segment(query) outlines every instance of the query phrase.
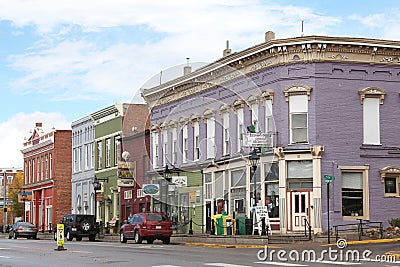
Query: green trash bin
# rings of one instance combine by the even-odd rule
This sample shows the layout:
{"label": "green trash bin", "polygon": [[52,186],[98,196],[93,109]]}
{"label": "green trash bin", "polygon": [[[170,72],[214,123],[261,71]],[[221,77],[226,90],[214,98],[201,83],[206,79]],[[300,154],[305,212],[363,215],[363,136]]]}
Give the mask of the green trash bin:
{"label": "green trash bin", "polygon": [[245,235],[246,233],[246,216],[241,216],[237,218],[237,223],[236,227],[238,227],[239,231],[239,235]]}
{"label": "green trash bin", "polygon": [[222,216],[218,217],[216,219],[217,228],[216,226],[216,235],[224,235],[224,217]]}

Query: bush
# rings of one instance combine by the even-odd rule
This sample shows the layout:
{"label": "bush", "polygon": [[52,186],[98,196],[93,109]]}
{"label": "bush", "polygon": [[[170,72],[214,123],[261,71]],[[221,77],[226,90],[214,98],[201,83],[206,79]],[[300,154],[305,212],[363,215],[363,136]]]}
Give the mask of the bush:
{"label": "bush", "polygon": [[388,221],[389,223],[392,227],[400,227],[400,218],[392,218]]}

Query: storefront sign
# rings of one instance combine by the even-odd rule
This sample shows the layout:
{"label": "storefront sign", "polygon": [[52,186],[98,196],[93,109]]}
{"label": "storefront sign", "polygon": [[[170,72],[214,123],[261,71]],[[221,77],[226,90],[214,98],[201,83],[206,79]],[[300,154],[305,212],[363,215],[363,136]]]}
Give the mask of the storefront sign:
{"label": "storefront sign", "polygon": [[142,191],[144,195],[153,195],[151,196],[159,195],[159,184],[143,184]]}
{"label": "storefront sign", "polygon": [[271,147],[272,145],[272,141],[271,134],[265,133],[244,133],[243,136],[243,146],[246,147]]}
{"label": "storefront sign", "polygon": [[187,176],[172,176],[172,183],[176,184],[179,187],[186,187],[187,185]]}
{"label": "storefront sign", "polygon": [[267,233],[267,227],[269,230],[269,234],[271,234],[271,228],[269,216],[268,212],[270,210],[268,206],[257,206],[252,208],[256,209],[255,210],[254,215],[255,213],[255,218],[256,222],[252,225],[254,225],[253,233],[255,228],[256,230],[257,228],[259,235],[261,235],[262,227],[262,221],[264,218],[265,224],[265,230]]}

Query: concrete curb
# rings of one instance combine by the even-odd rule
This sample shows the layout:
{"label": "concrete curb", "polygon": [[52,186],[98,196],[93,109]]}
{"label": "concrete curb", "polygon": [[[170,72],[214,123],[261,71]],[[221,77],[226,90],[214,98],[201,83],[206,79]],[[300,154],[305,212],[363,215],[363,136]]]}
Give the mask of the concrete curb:
{"label": "concrete curb", "polygon": [[[382,243],[400,242],[400,238],[394,238],[392,239],[373,239],[369,240],[353,241],[347,241],[347,245],[352,245],[365,244]],[[336,246],[336,241],[335,243],[329,244],[323,244],[320,246]]]}
{"label": "concrete curb", "polygon": [[246,248],[263,249],[266,247],[264,246],[268,246],[268,248],[283,248],[279,246],[264,245],[242,245],[236,244],[238,245],[232,244],[219,244],[201,243],[183,243],[183,245],[188,246],[199,246],[203,247],[220,248]]}

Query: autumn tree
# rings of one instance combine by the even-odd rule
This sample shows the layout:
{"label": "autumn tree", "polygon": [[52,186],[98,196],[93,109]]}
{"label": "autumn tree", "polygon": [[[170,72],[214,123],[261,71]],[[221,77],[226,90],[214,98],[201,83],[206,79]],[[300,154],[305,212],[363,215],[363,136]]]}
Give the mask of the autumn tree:
{"label": "autumn tree", "polygon": [[17,217],[23,217],[24,215],[24,203],[20,203],[18,200],[18,196],[19,194],[22,190],[23,184],[24,186],[23,173],[21,172],[17,172],[16,176],[14,178],[13,183],[9,188],[8,193],[8,197],[12,202],[11,206],[11,210],[10,210],[14,218]]}

